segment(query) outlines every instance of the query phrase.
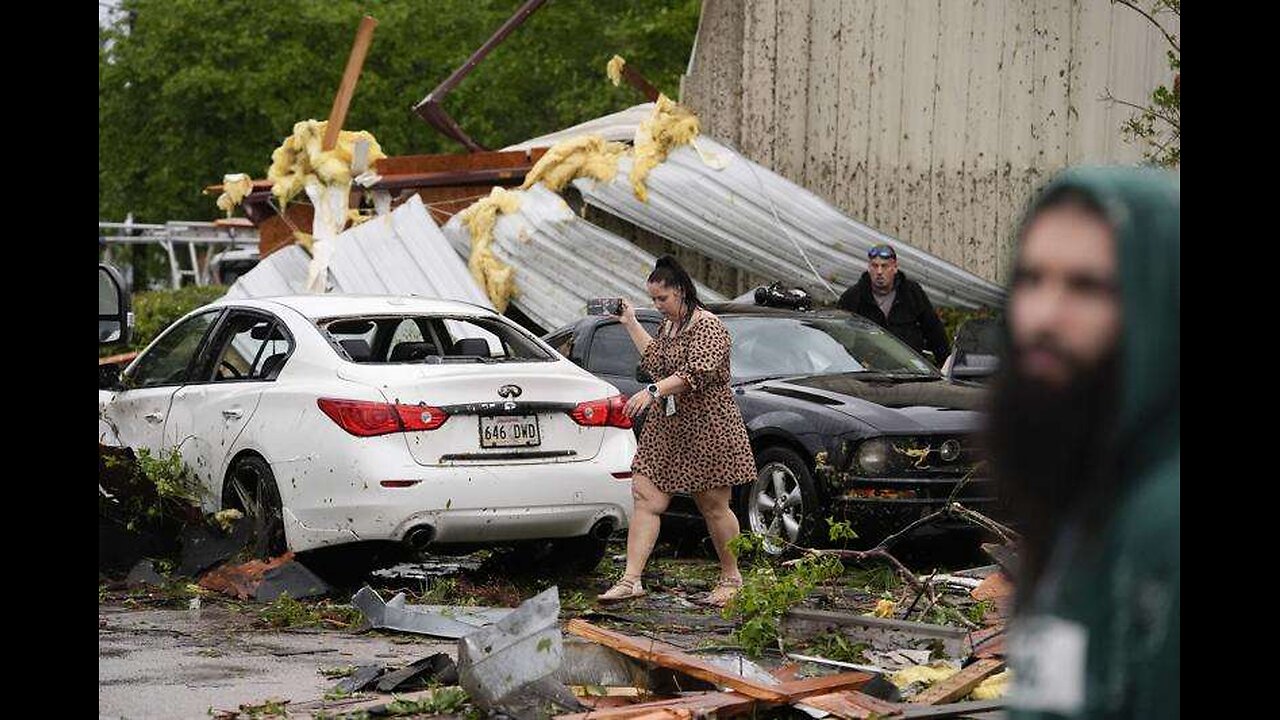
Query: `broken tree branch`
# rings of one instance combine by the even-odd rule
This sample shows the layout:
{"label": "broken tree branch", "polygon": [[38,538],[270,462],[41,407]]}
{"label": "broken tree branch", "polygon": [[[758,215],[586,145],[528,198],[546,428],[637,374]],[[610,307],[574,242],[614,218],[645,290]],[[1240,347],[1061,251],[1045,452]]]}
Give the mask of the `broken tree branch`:
{"label": "broken tree branch", "polygon": [[[1136,12],[1145,18],[1161,32],[1174,50],[1180,53],[1180,47],[1176,39],[1168,32],[1164,28],[1153,16],[1145,11],[1129,0],[1112,0],[1113,4],[1120,4],[1125,6]],[[1175,11],[1175,14],[1181,15]]]}

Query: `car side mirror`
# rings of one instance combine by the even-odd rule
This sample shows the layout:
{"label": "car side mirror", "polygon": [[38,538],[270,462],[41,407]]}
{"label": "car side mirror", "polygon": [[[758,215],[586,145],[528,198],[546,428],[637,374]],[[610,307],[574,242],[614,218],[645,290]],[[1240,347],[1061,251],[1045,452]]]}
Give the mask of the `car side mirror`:
{"label": "car side mirror", "polygon": [[636,369],[635,376],[636,381],[646,385],[655,382],[651,374],[642,367],[638,365]]}
{"label": "car side mirror", "polygon": [[118,270],[112,266],[99,263],[99,344],[127,344],[131,339],[134,316],[130,309],[130,300],[123,279]]}
{"label": "car side mirror", "polygon": [[928,350],[922,350],[921,352],[930,362],[935,368],[938,365],[936,356],[932,351]]}

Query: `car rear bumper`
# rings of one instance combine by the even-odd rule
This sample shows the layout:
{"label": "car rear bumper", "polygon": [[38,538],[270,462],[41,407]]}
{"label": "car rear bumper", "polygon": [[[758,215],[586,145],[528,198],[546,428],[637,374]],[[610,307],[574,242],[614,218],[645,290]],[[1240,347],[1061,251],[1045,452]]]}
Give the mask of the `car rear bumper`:
{"label": "car rear bumper", "polygon": [[[359,482],[332,497],[315,498],[305,503],[296,501],[285,509],[286,533],[291,550],[300,551],[327,545],[363,541],[406,541],[415,530],[427,531],[433,543],[496,543],[518,540],[575,537],[589,534],[597,524],[606,519],[614,530],[626,528],[632,508],[629,456],[583,462],[536,465],[425,467],[403,468],[386,479],[412,485],[387,487],[377,480]],[[614,473],[628,473],[624,479],[614,478]]]}

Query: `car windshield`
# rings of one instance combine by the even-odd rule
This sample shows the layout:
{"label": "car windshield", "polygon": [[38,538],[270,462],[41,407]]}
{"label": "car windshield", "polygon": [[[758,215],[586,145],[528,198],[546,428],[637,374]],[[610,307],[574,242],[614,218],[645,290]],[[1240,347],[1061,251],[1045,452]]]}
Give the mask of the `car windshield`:
{"label": "car windshield", "polygon": [[501,319],[419,314],[381,315],[373,316],[321,319],[317,324],[339,354],[354,362],[364,364],[511,362],[555,361],[556,357],[542,348],[534,339],[512,324]]}
{"label": "car windshield", "polygon": [[939,374],[926,359],[883,329],[851,318],[791,317],[743,317],[721,316],[732,337],[731,372],[735,380],[797,375],[857,372],[935,377]]}

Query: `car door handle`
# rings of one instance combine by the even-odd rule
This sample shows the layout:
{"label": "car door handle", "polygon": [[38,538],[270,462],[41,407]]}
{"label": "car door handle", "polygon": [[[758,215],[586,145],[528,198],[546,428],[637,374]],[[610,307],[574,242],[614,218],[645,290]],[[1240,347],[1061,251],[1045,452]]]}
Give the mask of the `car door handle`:
{"label": "car door handle", "polygon": [[158,423],[162,421],[164,417],[164,414],[159,412],[153,412],[145,414],[144,417],[148,422],[153,423]]}
{"label": "car door handle", "polygon": [[232,409],[226,409],[222,410],[222,415],[227,419],[238,419],[242,417],[243,411],[237,407]]}

